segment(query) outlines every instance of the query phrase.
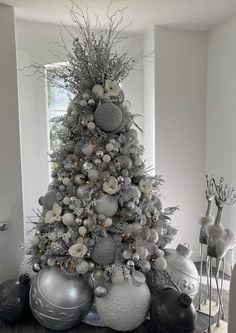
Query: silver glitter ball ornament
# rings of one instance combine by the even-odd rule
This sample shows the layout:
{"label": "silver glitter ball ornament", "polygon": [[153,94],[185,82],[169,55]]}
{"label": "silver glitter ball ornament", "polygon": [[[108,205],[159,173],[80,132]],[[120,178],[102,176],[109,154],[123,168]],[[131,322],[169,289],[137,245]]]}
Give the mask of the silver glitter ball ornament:
{"label": "silver glitter ball ornament", "polygon": [[189,247],[179,244],[176,249],[177,250],[171,249],[165,249],[165,255],[164,257],[167,263],[167,266],[166,270],[170,275],[172,279],[177,285],[179,287],[180,291],[187,294],[191,297],[195,297],[198,292],[199,286],[199,276],[196,267],[193,262],[190,258],[191,254]]}
{"label": "silver glitter ball ornament", "polygon": [[133,330],[144,322],[146,318],[149,311],[151,300],[150,292],[148,287],[145,282],[139,286],[132,285],[126,280],[121,284],[117,285],[109,284],[108,287],[108,293],[106,297],[100,298],[95,298],[96,305],[97,311],[101,320],[109,327],[115,330],[122,331],[129,331]]}
{"label": "silver glitter ball ornament", "polygon": [[99,285],[95,288],[94,292],[95,296],[99,298],[102,298],[106,296],[108,292],[108,291],[106,287],[101,285]]}
{"label": "silver glitter ball ornament", "polygon": [[117,246],[113,239],[110,237],[104,237],[106,238],[101,238],[100,240],[96,242],[94,247],[91,253],[91,257],[94,262],[101,265],[108,265],[112,263],[113,263],[117,249]]}
{"label": "silver glitter ball ornament", "polygon": [[94,114],[95,120],[96,125],[102,130],[106,132],[114,132],[118,130],[124,125],[124,123],[125,119],[123,111],[116,105],[108,102],[109,103],[100,104],[96,109]]}
{"label": "silver glitter ball ornament", "polygon": [[65,330],[69,329],[81,321],[89,311],[93,301],[93,288],[91,280],[79,277],[75,274],[70,274],[65,271],[66,270],[55,268],[46,267],[41,270],[31,286],[30,293],[30,304],[33,314],[40,323],[49,329],[58,330]]}

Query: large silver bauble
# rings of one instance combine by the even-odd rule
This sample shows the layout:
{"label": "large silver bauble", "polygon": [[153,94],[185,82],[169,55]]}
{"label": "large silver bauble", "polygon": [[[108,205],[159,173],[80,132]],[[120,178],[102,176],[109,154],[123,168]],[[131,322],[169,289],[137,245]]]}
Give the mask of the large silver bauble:
{"label": "large silver bauble", "polygon": [[94,116],[96,125],[102,130],[106,132],[112,132],[116,131],[121,127],[124,125],[125,118],[124,115],[123,111],[116,105],[112,103],[108,102],[109,103],[100,104],[95,111]]}
{"label": "large silver bauble", "polygon": [[131,284],[126,280],[120,285],[116,285],[108,284],[108,295],[103,298],[95,298],[96,305],[97,311],[101,320],[108,326],[114,330],[123,331],[129,331],[133,330],[144,322],[146,318],[149,311],[151,300],[150,292],[148,287],[145,282],[141,286],[136,286]]}
{"label": "large silver bauble", "polygon": [[194,298],[198,292],[199,286],[199,276],[196,267],[193,262],[190,258],[191,253],[189,249],[184,246],[179,244],[176,249],[177,250],[171,249],[165,249],[165,257],[167,264],[166,270],[169,274],[172,280],[176,283],[179,288],[181,292],[188,294],[190,297]]}
{"label": "large silver bauble", "polygon": [[98,214],[103,214],[107,217],[111,217],[115,215],[118,209],[118,203],[117,199],[110,195],[104,195],[99,198],[95,209]]}
{"label": "large silver bauble", "polygon": [[91,281],[87,279],[79,277],[75,274],[69,274],[63,269],[47,267],[40,271],[38,275],[34,280],[31,286],[30,293],[30,305],[34,316],[41,324],[48,328],[55,330],[64,330],[69,329],[81,321],[86,316],[90,309],[93,301],[93,286]]}
{"label": "large silver bauble", "polygon": [[114,260],[117,249],[117,246],[113,239],[110,237],[105,237],[96,242],[91,254],[91,257],[94,262],[101,265],[107,265],[111,264]]}

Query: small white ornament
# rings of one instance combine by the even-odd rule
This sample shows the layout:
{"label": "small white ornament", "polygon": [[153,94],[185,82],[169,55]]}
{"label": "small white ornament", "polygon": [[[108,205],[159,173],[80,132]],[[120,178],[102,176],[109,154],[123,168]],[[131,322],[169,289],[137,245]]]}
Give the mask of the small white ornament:
{"label": "small white ornament", "polygon": [[85,107],[87,106],[87,101],[83,99],[79,102],[80,106]]}
{"label": "small white ornament", "polygon": [[156,258],[153,264],[154,269],[157,270],[162,271],[166,269],[167,267],[167,263],[164,257],[160,257]]}
{"label": "small white ornament", "polygon": [[84,184],[80,185],[77,189],[77,194],[78,198],[83,199],[87,196],[89,189],[89,185],[87,184]]}
{"label": "small white ornament", "polygon": [[89,265],[87,261],[83,260],[78,264],[76,266],[76,272],[83,275],[87,273],[89,269]]}
{"label": "small white ornament", "polygon": [[63,177],[62,183],[66,186],[69,184],[70,180],[70,178],[66,177],[64,179]]}
{"label": "small white ornament", "polygon": [[39,244],[40,240],[39,236],[37,235],[33,237],[31,241],[32,246],[37,246]]}
{"label": "small white ornament", "polygon": [[102,158],[104,154],[104,152],[100,150],[96,152],[96,155],[99,157],[97,158]]}
{"label": "small white ornament", "polygon": [[92,130],[91,131],[95,129],[96,126],[94,122],[89,122],[87,125],[88,130]]}
{"label": "small white ornament", "polygon": [[146,282],[146,280],[145,276],[142,272],[135,270],[133,270],[132,273],[132,277],[134,285],[139,286]]}
{"label": "small white ornament", "polygon": [[95,147],[95,145],[91,143],[89,143],[85,145],[82,149],[83,154],[85,154],[87,156],[91,155],[94,151]]}
{"label": "small white ornament", "polygon": [[85,100],[89,100],[90,96],[88,92],[84,92],[82,96],[83,99]]}
{"label": "small white ornament", "polygon": [[100,214],[105,214],[107,217],[111,217],[115,215],[118,209],[118,203],[117,199],[109,195],[104,195],[98,200],[95,210],[96,208],[96,212]]}
{"label": "small white ornament", "polygon": [[112,160],[111,159],[110,155],[105,154],[102,159],[104,161],[102,162],[108,163]]}
{"label": "small white ornament", "polygon": [[104,222],[104,224],[106,227],[110,227],[111,226],[113,222],[111,218],[106,218]]}
{"label": "small white ornament", "polygon": [[106,151],[110,152],[114,149],[114,145],[112,143],[108,143],[106,146]]}
{"label": "small white ornament", "polygon": [[97,98],[101,98],[104,94],[104,90],[102,86],[98,84],[96,85],[92,88],[93,95],[94,94]]}
{"label": "small white ornament", "polygon": [[91,227],[92,223],[93,222],[89,219],[85,219],[83,222],[83,225],[87,228]]}
{"label": "small white ornament", "polygon": [[98,158],[94,160],[94,164],[97,165],[101,164],[101,159],[98,159]]}
{"label": "small white ornament", "polygon": [[67,225],[68,226],[74,224],[75,220],[75,218],[73,214],[69,212],[65,213],[62,217],[62,220],[63,224]]}
{"label": "small white ornament", "polygon": [[123,258],[127,260],[130,259],[132,254],[131,251],[127,250],[124,250],[122,254]]}
{"label": "small white ornament", "polygon": [[71,198],[67,196],[65,198],[64,196],[63,202],[65,205],[69,205],[71,202]]}
{"label": "small white ornament", "polygon": [[78,231],[80,235],[84,236],[87,232],[87,228],[84,226],[80,226],[82,227],[79,227]]}

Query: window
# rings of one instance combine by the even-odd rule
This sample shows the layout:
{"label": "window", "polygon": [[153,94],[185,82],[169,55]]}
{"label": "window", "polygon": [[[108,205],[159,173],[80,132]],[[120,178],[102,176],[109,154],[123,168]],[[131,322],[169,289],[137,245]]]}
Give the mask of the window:
{"label": "window", "polygon": [[[47,108],[48,126],[49,138],[49,142],[48,147],[50,152],[59,145],[59,141],[57,138],[57,132],[60,127],[61,122],[55,122],[52,120],[56,117],[59,117],[64,115],[70,102],[73,97],[73,95],[66,90],[59,86],[63,84],[62,79],[58,78],[54,76],[53,79],[58,85],[53,86],[49,84],[46,84]],[[67,65],[67,62],[58,63],[50,64],[45,66],[46,74],[46,81],[49,82],[50,80],[50,75],[54,75],[53,74],[52,68],[58,68],[58,66],[65,66]],[[51,162],[49,165],[49,172],[51,173],[53,166]],[[50,71],[48,70],[50,67]]]}

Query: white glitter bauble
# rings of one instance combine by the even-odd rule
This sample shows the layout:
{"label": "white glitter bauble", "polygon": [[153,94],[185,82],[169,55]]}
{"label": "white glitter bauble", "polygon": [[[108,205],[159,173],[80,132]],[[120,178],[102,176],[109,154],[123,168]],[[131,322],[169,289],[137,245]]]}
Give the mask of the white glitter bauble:
{"label": "white glitter bauble", "polygon": [[89,269],[89,265],[87,261],[83,260],[78,264],[76,265],[76,269],[77,273],[81,274],[83,275],[87,273]]}
{"label": "white glitter bauble", "polygon": [[116,244],[111,237],[105,237],[96,242],[91,254],[91,259],[96,263],[102,265],[107,265],[113,263],[115,255],[117,250],[117,246]]}
{"label": "white glitter bauble", "polygon": [[106,156],[105,154],[102,158],[103,162],[108,163],[111,161],[111,157],[110,156],[106,154]]}
{"label": "white glitter bauble", "polygon": [[160,257],[156,258],[153,264],[154,269],[160,271],[162,271],[166,269],[167,267],[167,263],[164,257]]}
{"label": "white glitter bauble", "polygon": [[147,316],[150,306],[151,300],[150,292],[148,287],[145,282],[141,286],[136,286],[131,284],[126,280],[120,285],[115,285],[109,284],[108,289],[108,293],[106,297],[102,298],[95,298],[96,306],[99,315],[102,321],[103,321],[111,328],[115,330],[122,331],[130,331],[141,325],[145,320]]}
{"label": "white glitter bauble", "polygon": [[104,90],[102,86],[98,84],[96,85],[94,85],[92,89],[93,94],[97,97],[100,98],[103,96],[104,92]]}
{"label": "white glitter bauble", "polygon": [[124,123],[124,114],[122,110],[116,105],[112,103],[103,103],[105,104],[100,104],[95,111],[94,116],[96,125],[102,130],[106,132],[113,132],[119,129]]}
{"label": "white glitter bauble", "polygon": [[107,217],[111,217],[115,215],[118,209],[118,203],[117,199],[109,195],[103,195],[98,201],[96,207],[96,212],[100,214],[104,214]]}
{"label": "white glitter bauble", "polygon": [[91,144],[93,143],[89,143],[87,144],[81,149],[84,155],[85,154],[87,156],[91,155],[94,151],[95,145]]}
{"label": "white glitter bauble", "polygon": [[62,217],[62,220],[63,224],[68,225],[66,226],[74,224],[75,220],[75,218],[73,214],[68,212],[69,213],[65,213]]}

